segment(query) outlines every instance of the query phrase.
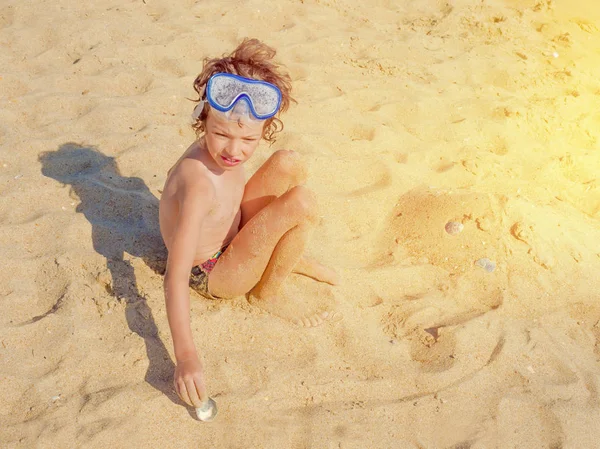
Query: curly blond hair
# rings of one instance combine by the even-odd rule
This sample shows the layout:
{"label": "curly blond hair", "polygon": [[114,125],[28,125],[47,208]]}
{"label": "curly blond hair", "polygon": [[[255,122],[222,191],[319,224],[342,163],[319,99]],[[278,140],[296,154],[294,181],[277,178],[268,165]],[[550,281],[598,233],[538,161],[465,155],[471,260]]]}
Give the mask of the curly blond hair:
{"label": "curly blond hair", "polygon": [[[221,58],[208,58],[204,60],[202,72],[198,75],[193,84],[195,90],[199,96],[198,102],[205,98],[206,85],[211,76],[217,73],[229,73],[248,78],[265,81],[275,85],[280,89],[282,95],[280,108],[277,115],[278,116],[287,110],[291,101],[295,101],[291,96],[291,79],[288,73],[283,72],[280,65],[272,61],[276,53],[274,49],[268,46],[257,39],[246,38],[232,53]],[[263,138],[269,142],[274,142],[274,135],[283,129],[283,122],[277,117],[271,117],[265,121],[263,132]],[[199,138],[205,130],[205,124],[210,106],[206,103],[201,113],[192,126]]]}

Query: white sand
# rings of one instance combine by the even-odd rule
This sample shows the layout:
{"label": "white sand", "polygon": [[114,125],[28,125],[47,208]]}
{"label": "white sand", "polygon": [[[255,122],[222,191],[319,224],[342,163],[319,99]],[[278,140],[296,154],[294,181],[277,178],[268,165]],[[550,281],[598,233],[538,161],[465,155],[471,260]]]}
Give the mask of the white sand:
{"label": "white sand", "polygon": [[[0,253],[3,257],[0,289],[0,448],[474,448],[600,448],[600,353],[600,179],[600,4],[594,0],[384,0],[216,1],[100,0],[95,2],[8,0],[0,7],[0,178]],[[335,289],[293,276],[291,285],[303,294],[335,295],[344,320],[313,330],[300,329],[249,306],[245,299],[212,303],[194,295],[192,310],[195,339],[203,357],[209,389],[221,409],[214,423],[199,423],[172,392],[172,349],[163,300],[161,276],[154,271],[164,256],[157,231],[155,207],[167,170],[194,138],[189,125],[193,81],[204,57],[231,51],[247,35],[274,45],[292,75],[297,103],[285,117],[286,129],[272,148],[265,144],[248,166],[251,173],[274,149],[290,148],[303,154],[311,170],[310,187],[319,194],[323,218],[308,252],[340,270],[344,284]],[[443,230],[448,221],[463,222],[463,232],[452,237]],[[491,274],[474,263],[487,257],[497,265]]]}

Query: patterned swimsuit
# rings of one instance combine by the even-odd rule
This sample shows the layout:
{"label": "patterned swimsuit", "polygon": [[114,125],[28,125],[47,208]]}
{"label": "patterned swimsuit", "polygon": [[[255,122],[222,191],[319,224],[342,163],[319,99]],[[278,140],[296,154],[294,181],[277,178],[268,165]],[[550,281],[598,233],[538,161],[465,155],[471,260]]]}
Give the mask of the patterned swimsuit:
{"label": "patterned swimsuit", "polygon": [[201,264],[194,266],[191,271],[189,286],[203,296],[209,299],[220,299],[210,293],[208,287],[208,276],[214,267],[217,261],[222,254],[226,250],[227,246],[225,246],[210,258]]}

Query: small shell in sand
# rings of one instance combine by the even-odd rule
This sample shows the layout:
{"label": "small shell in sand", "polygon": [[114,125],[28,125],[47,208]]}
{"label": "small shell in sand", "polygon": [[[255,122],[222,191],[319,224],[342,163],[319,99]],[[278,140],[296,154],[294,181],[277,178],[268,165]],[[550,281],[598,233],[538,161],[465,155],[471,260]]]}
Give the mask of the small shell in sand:
{"label": "small shell in sand", "polygon": [[494,271],[496,267],[496,263],[487,258],[481,258],[475,262],[475,265],[480,267],[490,273]]}
{"label": "small shell in sand", "polygon": [[453,221],[449,221],[451,222],[446,223],[445,228],[446,232],[451,235],[456,235],[463,231],[464,227],[463,223]]}
{"label": "small shell in sand", "polygon": [[201,407],[195,409],[197,417],[201,421],[205,422],[209,422],[213,420],[216,416],[218,411],[215,401],[210,397]]}

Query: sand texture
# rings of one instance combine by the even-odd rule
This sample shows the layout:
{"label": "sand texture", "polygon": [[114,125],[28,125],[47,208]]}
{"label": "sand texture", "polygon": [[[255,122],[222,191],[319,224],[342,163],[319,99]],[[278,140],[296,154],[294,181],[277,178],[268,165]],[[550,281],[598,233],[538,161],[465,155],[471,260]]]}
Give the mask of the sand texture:
{"label": "sand texture", "polygon": [[[470,449],[513,448],[600,449],[600,3],[595,0],[199,0],[55,0],[7,0],[0,2],[0,254],[0,448],[181,448]],[[211,303],[192,292],[192,329],[204,363],[209,391],[220,408],[214,423],[197,422],[194,410],[184,407],[172,388],[173,356],[160,275],[165,255],[157,224],[158,200],[167,171],[194,138],[190,125],[192,84],[204,58],[230,52],[245,36],[256,37],[278,48],[278,58],[291,71],[296,101],[284,118],[286,128],[272,147],[264,143],[247,165],[250,174],[276,149],[294,149],[303,156],[311,172],[308,186],[318,194],[322,216],[307,253],[339,270],[343,284],[333,288],[293,274],[289,287],[298,294],[321,295],[335,302],[344,319],[315,329],[302,329],[251,306],[245,298]]]}

